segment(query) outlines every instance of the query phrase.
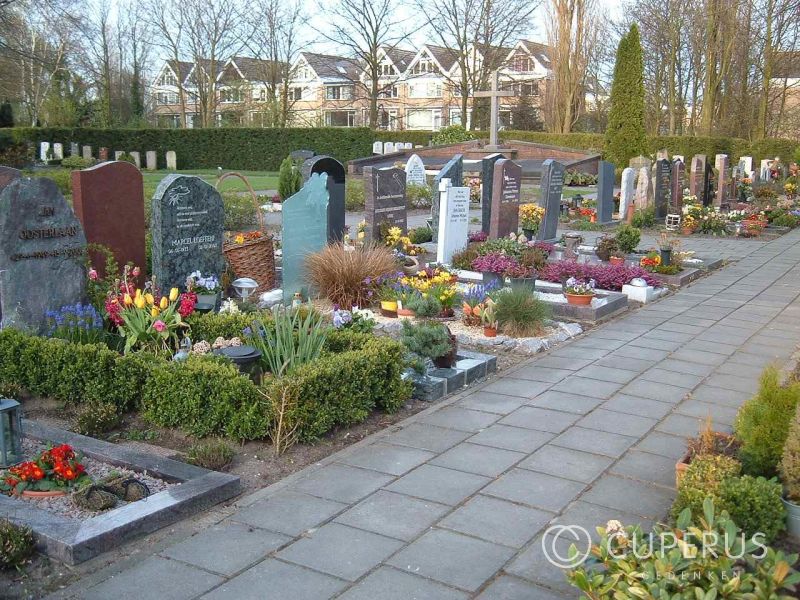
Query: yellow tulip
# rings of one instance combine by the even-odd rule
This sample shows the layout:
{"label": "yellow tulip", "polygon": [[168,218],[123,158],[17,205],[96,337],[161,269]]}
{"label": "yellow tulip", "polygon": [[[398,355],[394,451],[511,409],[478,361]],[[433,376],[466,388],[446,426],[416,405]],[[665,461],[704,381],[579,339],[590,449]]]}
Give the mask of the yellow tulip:
{"label": "yellow tulip", "polygon": [[131,306],[133,302],[132,298],[131,298],[130,294],[126,293],[124,296],[123,300],[125,305],[127,306]]}
{"label": "yellow tulip", "polygon": [[136,298],[142,297],[143,294],[141,289],[136,289],[135,296]]}
{"label": "yellow tulip", "polygon": [[167,308],[169,303],[167,297],[163,297],[163,295],[160,301],[160,308],[163,310]]}
{"label": "yellow tulip", "polygon": [[176,301],[179,295],[179,291],[178,288],[173,288],[170,290],[169,299],[171,301]]}
{"label": "yellow tulip", "polygon": [[152,294],[147,292],[144,296],[144,297],[148,305],[154,305],[154,298]]}
{"label": "yellow tulip", "polygon": [[145,302],[144,298],[140,296],[139,296],[134,299],[134,304],[136,308],[141,309],[145,308],[146,303]]}
{"label": "yellow tulip", "polygon": [[150,313],[152,317],[157,317],[159,314],[159,308],[155,306],[153,306]]}

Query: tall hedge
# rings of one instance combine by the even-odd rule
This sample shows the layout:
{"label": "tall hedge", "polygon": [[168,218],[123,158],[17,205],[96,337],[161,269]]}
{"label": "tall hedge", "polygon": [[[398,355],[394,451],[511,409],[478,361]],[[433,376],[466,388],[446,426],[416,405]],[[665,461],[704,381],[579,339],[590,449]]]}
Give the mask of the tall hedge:
{"label": "tall hedge", "polygon": [[638,27],[634,22],[627,33],[620,41],[617,51],[610,99],[611,103],[605,139],[605,154],[608,160],[620,167],[626,167],[630,159],[646,151],[645,116],[644,64]]}

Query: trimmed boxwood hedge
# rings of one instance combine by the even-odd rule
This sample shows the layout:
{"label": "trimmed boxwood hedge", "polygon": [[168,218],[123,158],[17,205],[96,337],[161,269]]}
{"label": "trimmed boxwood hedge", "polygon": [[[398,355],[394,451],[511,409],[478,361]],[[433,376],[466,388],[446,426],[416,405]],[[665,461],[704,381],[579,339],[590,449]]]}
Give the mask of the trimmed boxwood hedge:
{"label": "trimmed boxwood hedge", "polygon": [[[195,436],[226,435],[242,440],[264,438],[269,431],[272,415],[265,394],[277,382],[269,379],[262,390],[230,364],[213,357],[190,357],[187,361],[176,363],[148,354],[120,355],[103,345],[80,345],[61,340],[33,336],[11,329],[0,330],[0,384],[16,383],[31,394],[74,404],[96,401],[112,402],[123,410],[141,410],[146,418],[159,425],[181,428]],[[300,440],[315,440],[334,427],[363,421],[375,408],[395,412],[410,396],[410,384],[402,380],[404,348],[400,343],[389,338],[346,331],[335,331],[330,334],[323,354],[318,360],[299,369],[289,380],[298,393],[299,402],[292,415],[300,422]]]}

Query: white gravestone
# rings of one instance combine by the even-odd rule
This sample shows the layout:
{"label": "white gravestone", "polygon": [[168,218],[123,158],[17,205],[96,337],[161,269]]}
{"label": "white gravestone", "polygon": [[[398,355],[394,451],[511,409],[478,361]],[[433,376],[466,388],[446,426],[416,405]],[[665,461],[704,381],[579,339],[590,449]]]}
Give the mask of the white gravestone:
{"label": "white gravestone", "polygon": [[166,163],[167,169],[173,171],[177,170],[177,157],[175,151],[166,151]]}
{"label": "white gravestone", "polygon": [[383,154],[385,154],[394,153],[395,151],[394,143],[392,142],[385,142],[383,146]]}
{"label": "white gravestone", "polygon": [[383,154],[383,143],[379,141],[377,141],[373,143],[372,153],[375,154],[379,155]]}
{"label": "white gravestone", "polygon": [[116,150],[118,151],[114,151],[114,160],[118,162],[124,153],[123,151]]}
{"label": "white gravestone", "polygon": [[62,143],[53,143],[53,158],[56,160],[62,160],[64,157],[64,148]]}
{"label": "white gravestone", "polygon": [[715,169],[719,172],[723,167],[723,161],[728,158],[728,154],[719,154],[715,155]]}
{"label": "white gravestone", "polygon": [[763,181],[768,181],[770,177],[770,165],[773,161],[769,159],[763,159],[760,164],[759,179]]}
{"label": "white gravestone", "polygon": [[407,142],[403,144],[403,148],[407,150],[409,149],[413,149],[413,144],[409,142]]}
{"label": "white gravestone", "polygon": [[147,170],[155,171],[157,168],[157,153],[154,151],[146,151],[146,166]]}
{"label": "white gravestone", "polygon": [[88,160],[92,160],[93,156],[92,155],[92,147],[87,145],[85,145],[82,149],[82,155],[83,159]]}
{"label": "white gravestone", "polygon": [[141,157],[140,152],[136,151],[131,151],[129,154],[131,155],[137,168],[141,168]]}
{"label": "white gravestone", "polygon": [[469,218],[469,205],[470,189],[466,187],[454,187],[450,185],[450,179],[441,179],[439,188],[440,196],[439,225],[437,247],[437,262],[443,264],[450,264],[453,254],[465,248],[468,240]]}
{"label": "white gravestone", "polygon": [[641,167],[639,172],[636,189],[635,205],[637,210],[646,208],[650,203],[650,170],[646,167]]}
{"label": "white gravestone", "polygon": [[634,189],[636,175],[635,171],[632,167],[628,167],[623,170],[621,177],[621,189],[619,213],[621,219],[625,219],[627,207],[633,203],[635,188]]}
{"label": "white gravestone", "polygon": [[406,184],[422,185],[426,185],[427,181],[426,182],[425,167],[423,161],[417,154],[413,154],[408,160],[405,166],[406,178]]}
{"label": "white gravestone", "polygon": [[753,169],[753,160],[752,156],[745,156],[740,158],[739,166],[743,174],[747,177],[752,179],[754,174]]}
{"label": "white gravestone", "polygon": [[40,142],[40,160],[44,162],[48,161],[48,153],[50,149],[50,142]]}

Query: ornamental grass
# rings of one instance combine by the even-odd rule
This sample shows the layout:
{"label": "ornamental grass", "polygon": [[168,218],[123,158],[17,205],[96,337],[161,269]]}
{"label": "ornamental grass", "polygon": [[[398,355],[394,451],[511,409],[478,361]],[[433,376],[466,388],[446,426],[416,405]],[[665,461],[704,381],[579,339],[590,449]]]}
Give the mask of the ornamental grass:
{"label": "ornamental grass", "polygon": [[349,309],[353,306],[364,307],[369,305],[371,289],[365,282],[397,271],[399,267],[389,248],[369,246],[359,247],[347,251],[342,244],[332,244],[319,251],[308,256],[306,260],[306,269],[309,280],[316,289],[333,303]]}

